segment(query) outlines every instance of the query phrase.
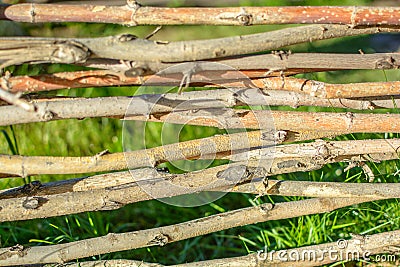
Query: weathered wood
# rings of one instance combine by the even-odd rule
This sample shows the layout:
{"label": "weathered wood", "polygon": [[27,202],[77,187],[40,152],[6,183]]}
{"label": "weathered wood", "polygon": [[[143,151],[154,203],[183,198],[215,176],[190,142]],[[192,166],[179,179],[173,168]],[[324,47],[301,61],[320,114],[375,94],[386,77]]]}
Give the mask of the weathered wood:
{"label": "weathered wood", "polygon": [[107,253],[157,245],[162,246],[174,242],[231,228],[273,220],[292,218],[300,216],[329,212],[339,208],[374,200],[371,198],[340,198],[324,199],[317,198],[311,199],[274,204],[266,203],[259,206],[244,208],[182,223],[145,230],[115,234],[111,233],[105,236],[61,244],[47,246],[25,247],[9,247],[0,249],[0,265],[18,265],[48,263],[62,263],[73,260]]}
{"label": "weathered wood", "polygon": [[[265,251],[266,248],[260,248],[261,251],[244,256],[230,258],[218,259],[189,263],[174,265],[181,267],[202,267],[215,266],[224,267],[237,266],[250,267],[267,266],[286,267],[319,266],[341,261],[360,261],[364,260],[369,262],[371,260],[370,256],[382,254],[396,255],[396,249],[400,243],[400,231],[396,230],[377,234],[369,235],[365,235],[351,234],[352,238],[349,240],[340,239],[334,242],[275,251]],[[379,262],[377,266],[387,266],[392,266],[393,262],[387,262],[388,265],[383,262]]]}
{"label": "weathered wood", "polygon": [[[126,172],[112,173],[97,175],[90,177],[42,184],[37,181],[28,185],[0,192],[0,199],[34,196],[41,196],[104,189],[104,197],[101,192],[96,195],[96,199],[109,196],[119,203],[131,203],[130,201],[142,201],[149,198],[148,192],[142,191],[140,184],[148,182],[155,188],[161,188],[152,197],[167,197],[180,193],[169,190],[163,191],[168,185],[164,187],[163,180],[167,181],[185,188],[185,193],[192,193],[207,190],[242,192],[261,194],[293,195],[311,197],[395,197],[400,189],[396,184],[366,184],[344,185],[337,183],[322,183],[264,180],[264,177],[285,173],[316,170],[327,164],[337,162],[354,162],[391,160],[399,158],[396,150],[399,145],[399,139],[378,140],[328,141],[318,141],[311,143],[280,145],[274,148],[255,149],[245,153],[240,153],[227,158],[238,163],[220,166],[204,170],[179,175],[159,172],[152,168],[137,169]],[[54,205],[62,212],[64,205],[71,207],[79,212],[80,202],[85,203],[84,208],[101,209],[102,200],[98,202],[88,199],[78,193],[73,197],[68,198],[70,202],[57,203],[58,198],[50,199],[45,210],[31,210],[31,214],[46,214],[56,214],[49,206]],[[250,168],[246,171],[240,172],[227,171],[236,168],[244,168],[245,164]],[[226,175],[222,176],[220,174],[226,171]],[[1,204],[4,210],[7,205]],[[221,177],[228,181],[220,181]],[[252,179],[239,182],[250,177]],[[10,212],[10,216],[16,214]]]}

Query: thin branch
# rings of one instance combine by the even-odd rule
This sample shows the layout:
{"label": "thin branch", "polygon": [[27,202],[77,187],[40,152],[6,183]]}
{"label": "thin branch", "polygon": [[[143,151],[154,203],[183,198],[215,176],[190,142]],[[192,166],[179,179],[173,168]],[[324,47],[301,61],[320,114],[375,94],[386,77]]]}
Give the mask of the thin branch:
{"label": "thin branch", "polygon": [[27,247],[17,246],[0,249],[0,265],[17,265],[47,263],[62,263],[76,259],[89,257],[95,255],[158,245],[161,246],[174,242],[219,231],[231,228],[273,220],[277,220],[313,214],[330,212],[336,209],[360,203],[375,200],[370,198],[344,198],[322,199],[317,198],[298,201],[279,203],[273,205],[269,203],[218,214],[203,218],[172,225],[139,231],[118,234],[110,233],[105,236],[62,244],[46,246]]}
{"label": "thin branch", "polygon": [[[249,73],[245,75],[251,78],[274,76],[282,76],[281,70],[285,76],[292,75],[298,73],[312,72],[334,70],[361,69],[396,69],[400,67],[400,55],[396,53],[355,54],[311,53],[292,53],[283,51],[278,53],[239,56],[213,60],[217,63],[220,63],[228,67],[219,66],[217,70],[230,72],[233,69],[242,71],[247,70],[262,70],[262,72],[253,74]],[[174,71],[182,73],[182,69],[176,68],[176,63],[164,63],[157,61],[135,61],[130,64],[116,60],[106,59],[89,59],[82,65],[95,68],[114,70],[114,71],[127,74],[127,76],[144,75],[148,73],[155,73],[160,72],[164,76]],[[224,75],[219,76],[211,73],[211,77],[217,80],[224,78]],[[215,66],[202,64],[209,67],[208,71],[217,71],[210,68]],[[196,74],[201,74],[203,70],[196,70]],[[208,77],[209,73],[206,73],[205,77]]]}
{"label": "thin branch", "polygon": [[56,63],[75,64],[84,62],[89,58],[90,53],[86,47],[72,40],[59,41],[55,40],[52,42],[43,42],[38,39],[31,38],[27,41],[22,38],[18,41],[13,40],[13,38],[8,39],[0,39],[0,69],[14,64],[31,63]]}
{"label": "thin branch", "polygon": [[[258,172],[258,176],[244,182],[240,182],[245,173],[233,173],[233,170],[244,170],[244,165],[238,164],[225,165],[201,171],[197,171],[191,174],[166,174],[150,168],[146,168],[125,172],[102,174],[84,178],[79,178],[41,184],[38,180],[23,186],[0,191],[0,204],[5,199],[11,199],[44,196],[52,203],[47,204],[50,208],[57,206],[65,211],[64,205],[75,206],[75,201],[91,202],[93,199],[83,199],[78,193],[69,198],[68,203],[56,203],[60,198],[54,198],[49,196],[70,193],[97,190],[102,196],[104,190],[111,192],[112,197],[119,193],[120,197],[112,201],[121,203],[121,207],[115,206],[115,209],[122,207],[122,203],[127,204],[131,201],[138,202],[159,197],[155,195],[150,195],[140,186],[149,181],[159,187],[158,183],[163,182],[153,177],[161,178],[179,186],[191,186],[192,190],[187,190],[186,194],[204,191],[210,191],[255,194],[259,196],[268,195],[314,197],[322,197],[327,198],[331,197],[342,198],[358,197],[371,198],[396,198],[400,192],[400,187],[395,183],[361,183],[321,182],[278,180],[266,179],[267,177],[283,173],[315,170],[325,166],[320,162],[314,162],[309,158],[294,158],[292,159],[274,159],[268,173],[262,174],[262,167],[248,167],[247,171]],[[324,164],[343,161],[358,162],[377,160],[387,160],[399,158],[394,153],[378,158],[384,154],[372,154],[372,156],[363,155],[331,159]],[[49,217],[53,216],[50,211],[30,211],[35,214],[24,218],[36,218],[31,216]],[[216,182],[225,171],[225,178],[234,182],[238,181],[238,184]],[[175,196],[177,192],[163,193],[163,197]],[[98,210],[105,206],[93,205],[89,204],[91,208]],[[212,183],[212,186],[204,187],[207,183]],[[78,208],[75,213],[84,212]],[[295,164],[303,164],[304,166],[296,167]],[[250,161],[251,165],[257,165]],[[204,175],[209,176],[203,179]],[[75,198],[79,199],[72,202]]]}
{"label": "thin branch", "polygon": [[9,82],[10,74],[8,71],[4,76],[0,78],[0,99],[1,99],[19,108],[20,110],[21,108],[25,111],[30,112],[34,112],[35,108],[34,104],[30,103],[23,99],[21,99],[21,93],[18,93],[14,94],[9,91],[11,87]]}
{"label": "thin branch", "polygon": [[188,158],[195,158],[205,154],[213,154],[221,152],[226,152],[273,144],[276,141],[269,139],[274,137],[259,131],[253,131],[251,132],[238,133],[223,135],[218,135],[211,137],[198,139],[151,148],[121,153],[100,153],[94,156],[80,157],[67,157],[33,156],[35,157],[12,155],[0,155],[0,160],[1,172],[16,175],[23,177],[36,174],[63,174],[84,173],[108,171],[130,169],[149,166],[154,167],[161,163],[168,161],[180,160]]}
{"label": "thin branch", "polygon": [[233,152],[263,146],[270,146],[276,143],[301,141],[333,137],[350,132],[304,131],[273,131],[270,128],[268,132],[255,131],[216,136],[160,146],[152,148],[121,153],[100,153],[94,156],[78,157],[27,156],[11,155],[0,155],[0,164],[2,173],[24,177],[37,174],[70,174],[120,170],[137,168],[150,166],[154,167],[163,162],[187,159],[194,159],[204,155],[212,155],[222,153],[219,158]]}
{"label": "thin branch", "polygon": [[[202,267],[215,266],[224,267],[239,266],[246,267],[271,266],[271,265],[279,267],[284,266],[318,266],[335,262],[343,261],[364,260],[369,261],[371,256],[379,254],[396,254],[396,249],[400,244],[400,230],[395,230],[372,235],[357,235],[351,234],[352,238],[348,240],[341,239],[335,242],[326,243],[315,245],[275,251],[267,251],[268,247],[261,247],[258,252],[243,256],[194,262],[174,265],[172,266],[187,267]],[[65,266],[72,267],[93,267],[112,266],[117,265],[123,267],[128,266],[155,266],[159,267],[164,266],[153,263],[142,263],[142,265],[135,261],[129,260],[102,260],[98,261],[91,261],[65,264]],[[393,263],[386,263],[380,262],[377,266],[393,266]]]}
{"label": "thin branch", "polygon": [[308,112],[278,111],[260,110],[207,109],[202,109],[195,112],[191,111],[180,111],[148,117],[127,115],[124,120],[141,120],[146,121],[175,123],[180,124],[184,122],[189,125],[197,125],[214,127],[218,127],[222,129],[231,129],[244,127],[250,129],[270,129],[271,125],[264,123],[268,118],[273,118],[274,127],[278,130],[287,130],[297,132],[306,136],[308,132],[323,131],[321,132],[350,133],[358,133],[362,132],[369,133],[400,132],[400,114],[369,114],[346,112],[348,113]]}
{"label": "thin branch", "polygon": [[[319,266],[341,261],[347,261],[364,260],[369,262],[371,256],[379,254],[397,254],[400,243],[400,230],[395,230],[372,235],[364,235],[352,234],[352,238],[348,240],[341,239],[335,242],[326,243],[315,245],[275,251],[266,251],[267,248],[260,248],[259,252],[250,254],[245,256],[229,258],[211,260],[175,265],[181,267],[198,267],[217,266],[221,267],[236,266],[250,267],[267,266],[275,266],[279,267],[288,266]],[[384,266],[381,262],[378,266]]]}
{"label": "thin branch", "polygon": [[[270,32],[248,35],[205,40],[170,42],[164,42],[141,39],[129,34],[96,38],[43,38],[21,37],[6,37],[0,38],[0,57],[1,67],[29,62],[57,62],[72,63],[85,61],[90,50],[93,57],[134,61],[177,62],[212,59],[277,49],[286,46],[307,42],[341,37],[384,32],[399,32],[400,28],[381,27],[363,28],[350,28],[344,25],[311,25],[284,29]],[[70,51],[76,51],[76,55],[72,57]],[[277,55],[280,59],[282,56]]]}
{"label": "thin branch", "polygon": [[18,4],[1,8],[0,19],[7,19],[15,21],[35,23],[44,22],[88,22],[115,23],[133,26],[142,25],[179,25],[184,24],[197,25],[201,24],[216,25],[243,25],[288,24],[344,24],[353,27],[360,26],[383,25],[396,26],[400,25],[397,18],[400,17],[400,9],[395,7],[361,7],[313,6],[267,7],[240,7],[218,8],[172,8],[150,7],[136,5],[114,6],[71,4],[66,9],[64,5],[54,4]]}
{"label": "thin branch", "polygon": [[[376,96],[381,96],[400,95],[400,82],[396,81],[390,82],[374,82],[360,83],[338,84],[330,84],[318,81],[292,78],[270,78],[266,79],[252,79],[253,84],[261,88],[285,90],[308,94],[312,96],[331,99],[332,98],[358,98]],[[229,83],[223,85],[225,86],[235,86],[235,82],[231,84]],[[241,85],[237,81],[236,84]]]}
{"label": "thin branch", "polygon": [[0,215],[0,221],[11,221],[58,216],[96,210],[107,210],[118,209],[127,204],[157,198],[162,198],[208,191],[240,192],[261,195],[269,194],[276,195],[293,195],[311,197],[355,197],[380,199],[397,197],[400,189],[397,184],[351,184],[302,182],[267,180],[266,177],[273,175],[291,172],[308,171],[318,169],[329,163],[344,161],[356,162],[398,159],[398,153],[389,152],[395,149],[390,147],[388,153],[373,153],[343,156],[343,155],[329,157],[324,160],[321,156],[307,157],[294,157],[290,156],[282,158],[266,159],[262,161],[239,162],[203,170],[178,175],[162,172],[152,168],[137,169],[127,172],[103,174],[85,178],[55,182],[43,185],[39,182],[34,182],[25,186],[4,191],[0,195],[0,204],[2,208]]}
{"label": "thin branch", "polygon": [[[130,97],[73,98],[57,98],[48,99],[44,98],[32,99],[30,103],[26,103],[35,107],[36,113],[29,112],[15,106],[0,106],[0,113],[9,114],[0,118],[0,126],[67,119],[105,117],[123,118],[126,112],[129,111],[129,116],[157,115],[180,111],[241,106],[256,106],[260,105],[267,106],[290,106],[296,108],[300,106],[316,106],[327,107],[350,108],[364,110],[372,110],[378,108],[395,108],[400,107],[400,96],[387,97],[382,99],[366,98],[360,100],[350,99],[334,99],[330,100],[313,97],[300,93],[284,91],[260,89],[241,89],[234,88],[226,90],[213,90],[188,92],[184,94],[165,94],[141,95]],[[39,116],[38,114],[43,113],[48,116]]]}
{"label": "thin branch", "polygon": [[[385,95],[394,95],[399,94],[399,82],[394,82],[339,84],[331,84],[310,80],[285,77],[299,72],[344,69],[387,69],[399,67],[400,58],[398,54],[363,54],[358,55],[324,54],[300,54],[291,54],[280,58],[273,54],[248,56],[222,60],[212,63],[198,63],[204,70],[195,70],[191,78],[191,83],[197,86],[207,85],[214,87],[237,87],[256,86],[260,88],[274,89],[294,91],[324,98],[348,98]],[[113,65],[115,62],[108,62],[112,65],[97,64],[89,63],[91,67],[114,68],[114,71],[106,70],[72,72],[49,74],[34,76],[18,76],[9,78],[10,89],[15,92],[32,92],[70,88],[76,88],[123,85],[174,85],[181,82],[183,69],[171,63],[159,63],[141,62],[143,63]],[[271,69],[283,71],[279,76],[276,72],[269,73]],[[168,68],[154,75],[143,73],[153,73],[162,69]],[[281,77],[264,79],[272,74]],[[318,65],[321,69],[314,69]],[[190,68],[193,65],[185,65]],[[237,70],[241,70],[240,74]]]}

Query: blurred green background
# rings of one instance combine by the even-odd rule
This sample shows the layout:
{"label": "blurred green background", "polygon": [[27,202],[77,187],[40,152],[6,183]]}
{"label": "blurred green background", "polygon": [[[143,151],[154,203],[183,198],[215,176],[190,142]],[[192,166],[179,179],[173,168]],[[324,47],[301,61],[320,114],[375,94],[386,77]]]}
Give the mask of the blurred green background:
{"label": "blurred green background", "polygon": [[[399,229],[399,219],[400,213],[398,200],[385,200],[347,207],[327,214],[306,216],[231,229],[159,247],[153,247],[96,256],[86,260],[113,259],[133,259],[164,264],[172,264],[243,255],[263,249],[265,245],[271,250],[282,249],[334,241],[340,238],[350,238],[350,233],[370,234]],[[1,246],[6,247],[20,244],[31,246],[69,242],[104,235],[111,232],[120,233],[168,225],[261,203],[299,200],[299,197],[261,197],[254,201],[254,195],[231,193],[216,201],[199,207],[185,208],[168,205],[156,200],[128,205],[118,210],[87,213],[53,218],[0,224]],[[99,118],[95,119],[68,120],[0,127],[0,154],[69,156],[82,156],[93,155],[106,149],[112,152],[122,152],[122,121],[114,119]],[[92,37],[128,33],[143,37],[154,30],[154,26],[133,27],[129,28],[115,25],[75,23],[33,24],[0,22],[0,35],[62,36],[67,37]],[[355,53],[360,49],[366,53],[394,51],[398,48],[399,35],[362,36],[323,41],[289,47],[294,52],[322,52]],[[267,26],[236,27],[224,26],[165,26],[153,39],[170,41],[213,38],[269,31],[285,26]],[[343,172],[347,164],[329,164],[323,169],[311,172],[280,175],[272,179],[365,183],[367,178],[360,167]],[[298,76],[334,83],[400,80],[399,70],[381,71],[341,71],[302,75]],[[131,96],[137,91],[138,87],[110,87],[63,90],[41,93],[46,95],[90,97],[124,95]],[[400,166],[398,160],[380,163],[368,163],[376,177],[375,183],[399,182]],[[44,64],[40,65],[25,65],[7,68],[15,75],[49,73],[81,69],[73,66]],[[79,177],[83,175],[43,175],[26,178],[1,179],[1,189],[22,185],[27,182],[37,180],[44,182]],[[213,128],[184,126],[179,135],[180,140],[189,140],[213,135],[222,132]],[[237,1],[237,5],[331,5],[332,1],[246,1]],[[161,144],[160,140],[162,125],[151,123],[146,126],[146,146],[151,147]],[[338,137],[337,141],[363,138],[388,138],[399,137],[394,134],[358,134]],[[382,1],[348,1],[341,1],[339,5],[379,5]],[[298,111],[343,111],[338,109],[323,109],[303,107]],[[181,6],[185,1],[170,1],[170,6]],[[169,164],[163,164],[173,172],[180,171]],[[287,107],[271,107],[271,109],[294,110]],[[397,109],[383,112],[399,113]],[[346,266],[357,265],[348,262]]]}

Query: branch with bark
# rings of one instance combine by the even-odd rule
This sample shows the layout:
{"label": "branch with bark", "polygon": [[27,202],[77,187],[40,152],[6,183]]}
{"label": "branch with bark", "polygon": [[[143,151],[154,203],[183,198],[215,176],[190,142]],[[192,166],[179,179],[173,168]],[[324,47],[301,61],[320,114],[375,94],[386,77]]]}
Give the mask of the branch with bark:
{"label": "branch with bark", "polygon": [[[64,210],[66,205],[75,206],[76,199],[83,200],[87,203],[93,200],[81,197],[79,192],[98,190],[99,198],[104,198],[106,190],[114,202],[121,202],[121,207],[115,206],[115,209],[122,207],[122,203],[127,204],[160,197],[171,197],[176,195],[180,192],[167,192],[151,195],[141,186],[151,182],[159,188],[166,182],[187,188],[182,192],[187,194],[205,191],[211,191],[241,193],[247,193],[259,195],[269,195],[315,197],[358,197],[385,198],[397,198],[400,189],[397,184],[355,183],[295,181],[266,179],[267,177],[283,173],[307,171],[319,169],[329,163],[340,162],[362,162],[374,160],[391,160],[399,158],[396,153],[390,154],[375,154],[341,157],[330,160],[324,163],[318,162],[310,158],[274,159],[269,169],[265,172],[265,166],[253,161],[246,167],[241,163],[236,163],[180,175],[164,173],[151,168],[145,168],[122,172],[102,174],[83,178],[79,178],[42,184],[39,180],[23,186],[0,191],[0,201],[7,199],[14,201],[19,198],[46,197],[51,203],[46,204],[50,208],[57,206]],[[31,216],[48,217],[53,216],[50,211],[32,211],[28,218],[36,218]],[[71,193],[73,197],[68,197],[68,203],[57,203],[60,198],[59,194]],[[87,205],[96,210],[101,210],[104,205]],[[0,202],[11,208],[10,202]],[[74,213],[86,211],[79,208]],[[228,181],[218,181],[223,178]]]}
{"label": "branch with bark", "polygon": [[[123,118],[129,111],[128,117],[135,116],[168,114],[176,112],[215,108],[222,108],[242,106],[289,106],[295,108],[302,106],[312,106],[344,108],[349,108],[363,110],[372,110],[382,108],[396,108],[400,106],[400,96],[374,97],[355,99],[323,99],[299,93],[286,91],[248,88],[242,89],[233,88],[225,90],[210,90],[187,92],[183,94],[167,94],[141,95],[130,97],[72,98],[57,97],[49,99],[28,97],[31,101],[27,103],[35,107],[36,112],[30,112],[16,106],[8,105],[0,106],[0,112],[9,116],[0,117],[0,126],[67,119],[74,119],[104,117]],[[40,115],[47,114],[47,116]]]}
{"label": "branch with bark", "polygon": [[[399,82],[381,82],[338,84],[330,84],[318,81],[292,78],[287,76],[301,72],[338,69],[390,69],[399,68],[400,56],[395,54],[342,55],[338,54],[300,54],[287,55],[281,59],[274,54],[249,56],[218,61],[214,63],[204,62],[197,64],[205,70],[197,70],[190,76],[190,84],[196,86],[219,87],[255,87],[268,89],[293,91],[323,98],[349,98],[375,96],[395,95],[399,94]],[[118,67],[115,71],[105,70],[99,70],[59,73],[34,76],[15,76],[8,79],[10,90],[14,92],[35,92],[71,88],[79,88],[122,85],[153,86],[161,85],[165,86],[178,84],[182,81],[184,69],[170,63],[149,63],[143,62],[137,65],[144,67],[139,71],[133,66],[124,65],[126,68]],[[136,76],[127,75],[131,71],[142,73],[153,73],[163,66],[168,69],[153,75],[147,74]],[[269,72],[272,69],[283,71],[278,75],[276,71],[271,74],[281,76],[273,78]],[[188,68],[196,68],[196,62],[184,66]],[[98,64],[91,66],[107,68]],[[347,65],[342,64],[345,56]],[[321,69],[314,69],[317,64]]]}
{"label": "branch with bark", "polygon": [[[273,124],[276,130],[287,130],[300,133],[298,136],[305,135],[309,132],[318,132],[318,131],[335,133],[335,136],[348,133],[377,133],[392,132],[396,133],[400,132],[400,115],[396,114],[374,114],[356,113],[348,112],[344,113],[324,112],[307,112],[256,110],[240,110],[224,108],[222,109],[207,109],[171,112],[166,114],[160,114],[149,118],[144,116],[135,116],[125,115],[124,120],[135,120],[170,123],[193,125],[216,127],[223,129],[248,128],[249,129],[271,129],[270,118],[273,118]],[[323,137],[315,137],[311,139],[322,138]]]}
{"label": "branch with bark", "polygon": [[[172,225],[137,231],[117,234],[111,233],[105,236],[67,243],[47,246],[25,247],[18,245],[11,247],[0,249],[0,264],[5,265],[18,265],[48,263],[63,263],[73,260],[111,252],[127,250],[158,245],[163,246],[170,243],[219,231],[231,228],[273,220],[292,218],[306,215],[330,212],[336,209],[352,205],[375,200],[370,198],[340,198],[324,199],[316,198],[312,199],[273,204],[267,203],[258,206],[245,208],[222,213],[203,218]],[[397,238],[392,241],[397,241]]]}
{"label": "branch with bark", "polygon": [[[278,174],[303,171],[309,171],[321,168],[328,163],[341,162],[353,162],[376,161],[398,159],[398,154],[394,152],[396,143],[388,143],[382,142],[384,149],[375,148],[374,153],[368,153],[362,152],[357,155],[357,150],[346,152],[345,148],[350,148],[360,141],[348,141],[346,146],[336,148],[330,151],[319,142],[309,145],[308,149],[316,152],[306,154],[307,156],[292,156],[297,147],[292,145],[280,147],[288,152],[287,156],[278,153],[276,158],[264,158],[260,161],[255,157],[248,160],[183,174],[170,174],[151,168],[138,169],[127,172],[100,174],[92,177],[42,184],[37,181],[22,187],[1,191],[0,196],[0,205],[2,209],[0,215],[0,221],[8,221],[50,217],[92,211],[118,209],[127,204],[157,198],[162,198],[208,191],[250,193],[260,195],[270,194],[274,195],[316,197],[335,197],[372,198],[377,199],[398,197],[399,191],[398,184],[351,184],[303,182],[268,180],[267,177]],[[327,144],[339,144],[342,142],[332,142]],[[307,151],[307,144],[302,148]],[[364,149],[358,145],[358,150]]]}
{"label": "branch with bark", "polygon": [[[396,53],[355,54],[311,53],[295,53],[280,51],[269,54],[249,55],[243,55],[219,59],[216,59],[212,62],[224,64],[227,67],[220,66],[215,70],[215,66],[203,64],[203,66],[208,66],[208,68],[203,76],[212,81],[211,78],[218,80],[232,78],[238,79],[238,72],[234,73],[237,77],[228,76],[227,78],[225,73],[229,73],[232,69],[244,71],[252,70],[254,73],[248,72],[244,74],[251,78],[290,75],[301,73],[334,70],[365,69],[397,69],[400,65],[400,56]],[[126,74],[123,78],[140,75],[146,77],[145,75],[149,73],[155,73],[163,71],[157,75],[166,76],[177,72],[182,73],[183,68],[176,68],[176,63],[171,63],[148,61],[134,61],[129,64],[117,60],[107,59],[93,59],[89,58],[83,65],[88,67],[111,70]],[[196,78],[196,74],[202,74],[204,71],[197,69],[194,73],[194,78]],[[218,70],[223,72],[218,73]]]}
{"label": "branch with bark", "polygon": [[[338,113],[317,113],[287,112],[275,111],[270,114],[269,110],[265,115],[257,114],[261,116],[273,116],[276,129],[283,129],[287,126],[295,130],[283,131],[275,131],[269,124],[273,121],[263,119],[258,125],[271,127],[266,131],[255,131],[222,135],[199,139],[152,148],[121,153],[100,153],[94,156],[80,157],[23,156],[15,155],[0,155],[0,165],[3,173],[24,177],[37,174],[60,174],[83,173],[129,169],[149,166],[154,167],[163,162],[193,158],[209,154],[213,155],[222,152],[226,153],[279,143],[310,140],[327,137],[334,137],[338,135],[361,131],[372,132],[386,132],[386,127],[391,127],[390,131],[397,131],[398,123],[397,114],[373,114],[374,118],[380,119],[379,123],[370,120],[370,114],[355,114],[351,118],[348,113],[344,114]],[[337,128],[327,128],[324,124],[333,118],[346,120],[342,127],[353,126],[349,129]],[[314,122],[309,118],[309,123],[305,123],[308,115],[314,118]],[[232,120],[233,125],[240,126],[237,120]],[[247,120],[243,120],[243,124],[248,127]],[[351,124],[346,123],[351,119]],[[319,126],[314,128],[313,124]],[[241,119],[246,117],[238,117]],[[297,126],[299,124],[305,126]]]}
{"label": "branch with bark", "polygon": [[129,3],[123,6],[70,4],[66,9],[65,5],[55,4],[20,4],[9,6],[2,6],[0,10],[0,19],[6,19],[15,21],[35,23],[44,22],[86,22],[113,23],[131,26],[144,25],[180,25],[184,24],[195,25],[241,25],[245,26],[252,25],[279,24],[344,24],[352,27],[378,25],[399,26],[400,9],[396,7],[366,7],[350,6],[346,7],[330,6],[250,7],[204,8],[169,8],[142,6],[135,1],[126,1]]}
{"label": "branch with bark", "polygon": [[121,153],[108,153],[104,151],[94,156],[78,157],[22,156],[0,155],[0,164],[2,172],[19,176],[24,177],[36,174],[63,174],[84,173],[110,171],[128,169],[132,169],[142,167],[154,167],[161,163],[168,161],[180,160],[190,158],[196,158],[204,154],[212,154],[247,149],[267,145],[271,145],[280,140],[271,139],[276,137],[272,134],[266,134],[260,131],[254,131],[250,132],[246,132],[222,135],[218,135],[211,137],[198,139],[151,148]]}
{"label": "branch with bark", "polygon": [[[275,251],[267,251],[263,248],[256,252],[245,256],[210,260],[188,263],[173,265],[183,267],[232,266],[255,267],[262,265],[271,265],[279,267],[288,266],[318,266],[341,261],[361,260],[370,261],[370,256],[381,254],[396,254],[398,251],[397,247],[400,245],[400,231],[396,230],[370,235],[365,235],[351,234],[352,239],[346,240],[342,239],[339,241],[295,248]],[[94,267],[113,266],[117,265],[123,267],[127,266],[162,267],[163,265],[152,263],[139,262],[131,260],[101,260],[99,261],[91,261],[65,264],[65,266],[72,267]],[[392,263],[385,264],[380,262],[378,266],[393,266]],[[329,257],[326,252],[330,252]]]}
{"label": "branch with bark", "polygon": [[178,62],[221,58],[277,49],[287,46],[307,42],[349,36],[387,32],[399,32],[400,28],[387,27],[351,28],[345,25],[329,25],[323,24],[297,27],[256,34],[205,40],[171,42],[153,41],[139,38],[129,34],[114,36],[94,38],[44,38],[22,37],[6,37],[0,38],[0,68],[15,64],[45,62],[70,63],[84,62],[90,54],[92,58],[102,58],[133,61]]}
{"label": "branch with bark", "polygon": [[[222,266],[237,266],[254,267],[266,264],[279,267],[288,266],[319,266],[341,261],[350,261],[359,260],[370,261],[370,256],[381,254],[397,254],[400,243],[400,230],[396,230],[372,235],[364,235],[352,234],[350,240],[341,239],[335,242],[321,244],[302,247],[268,252],[261,249],[259,252],[239,257],[210,260],[176,265],[181,267]],[[378,266],[384,266],[381,262]]]}

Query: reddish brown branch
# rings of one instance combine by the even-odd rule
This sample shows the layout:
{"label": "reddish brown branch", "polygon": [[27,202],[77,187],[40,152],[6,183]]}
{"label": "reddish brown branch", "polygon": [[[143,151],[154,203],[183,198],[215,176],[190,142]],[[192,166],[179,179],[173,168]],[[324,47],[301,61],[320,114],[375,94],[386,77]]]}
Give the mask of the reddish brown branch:
{"label": "reddish brown branch", "polygon": [[90,22],[113,23],[129,25],[150,25],[202,24],[217,25],[242,25],[279,24],[343,24],[353,26],[390,25],[399,26],[400,9],[396,7],[349,7],[327,6],[302,6],[280,7],[241,7],[219,8],[173,8],[129,6],[111,6],[70,4],[66,9],[65,5],[53,4],[18,4],[2,8],[0,18],[14,21],[35,23],[44,22]]}
{"label": "reddish brown branch", "polygon": [[186,111],[169,113],[164,115],[147,117],[139,116],[128,116],[124,119],[144,120],[149,121],[175,123],[181,124],[183,122],[190,125],[196,125],[216,127],[227,129],[232,128],[239,128],[243,127],[251,129],[264,129],[272,126],[262,123],[269,118],[273,118],[274,127],[278,130],[288,130],[296,132],[305,133],[312,131],[351,133],[367,132],[369,133],[400,132],[400,114],[366,114],[354,113],[304,112],[273,111],[263,110],[226,110],[217,112],[214,108],[209,110],[200,110],[196,112]]}

